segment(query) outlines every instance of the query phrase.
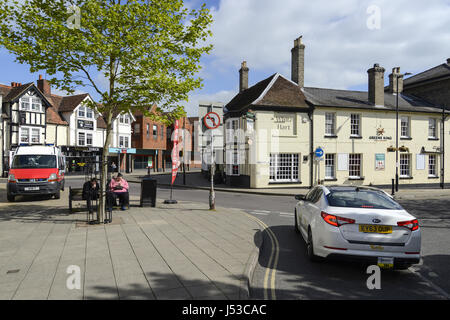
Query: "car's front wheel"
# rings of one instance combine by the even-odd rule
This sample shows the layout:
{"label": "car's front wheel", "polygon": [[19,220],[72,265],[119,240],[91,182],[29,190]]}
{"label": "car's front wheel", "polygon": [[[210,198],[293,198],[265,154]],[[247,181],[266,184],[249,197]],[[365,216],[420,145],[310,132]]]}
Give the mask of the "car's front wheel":
{"label": "car's front wheel", "polygon": [[306,245],[307,247],[307,253],[309,260],[313,262],[317,262],[319,261],[319,257],[314,254],[314,249],[312,233],[310,227],[308,230],[308,240]]}

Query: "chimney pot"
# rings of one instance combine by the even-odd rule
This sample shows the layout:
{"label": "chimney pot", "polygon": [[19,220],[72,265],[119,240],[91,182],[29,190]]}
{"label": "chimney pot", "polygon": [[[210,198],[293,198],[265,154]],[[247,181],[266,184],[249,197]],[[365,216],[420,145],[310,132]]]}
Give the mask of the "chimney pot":
{"label": "chimney pot", "polygon": [[241,92],[247,89],[248,87],[248,77],[249,69],[247,66],[246,60],[241,63],[241,68],[239,71],[239,76],[240,74],[239,81],[239,92]]}
{"label": "chimney pot", "polygon": [[[404,75],[400,74],[400,67],[395,67],[392,70],[392,72],[389,76],[389,92],[392,93],[401,93],[403,90],[403,76]],[[397,78],[398,80],[398,89],[397,86]]]}
{"label": "chimney pot", "polygon": [[11,87],[15,87],[15,82],[11,82]]}
{"label": "chimney pot", "polygon": [[369,102],[375,105],[379,105],[384,106],[384,75],[385,69],[377,63],[375,63],[373,68],[367,70],[368,74],[368,98]]}
{"label": "chimney pot", "polygon": [[305,46],[302,42],[302,36],[294,40],[294,46],[291,50],[291,80],[296,83],[301,87],[305,86],[304,85],[304,56]]}
{"label": "chimney pot", "polygon": [[39,75],[39,80],[37,80],[37,86],[40,91],[45,95],[51,95],[51,87],[49,81],[45,79],[43,79],[42,75]]}

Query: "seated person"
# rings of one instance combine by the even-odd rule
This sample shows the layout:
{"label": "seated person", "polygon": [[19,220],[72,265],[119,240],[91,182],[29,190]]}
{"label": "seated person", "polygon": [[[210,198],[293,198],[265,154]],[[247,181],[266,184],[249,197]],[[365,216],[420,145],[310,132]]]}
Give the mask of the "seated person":
{"label": "seated person", "polygon": [[99,185],[96,178],[92,178],[91,180],[84,183],[83,187],[82,200],[86,200],[89,213],[93,213],[92,206],[92,200],[97,200],[99,197]]}
{"label": "seated person", "polygon": [[107,194],[107,206],[109,211],[112,211],[112,207],[118,197],[120,202],[121,210],[126,210],[126,207],[129,203],[129,186],[127,182],[123,177],[121,173],[118,173],[116,177],[112,179],[109,185],[109,191]]}

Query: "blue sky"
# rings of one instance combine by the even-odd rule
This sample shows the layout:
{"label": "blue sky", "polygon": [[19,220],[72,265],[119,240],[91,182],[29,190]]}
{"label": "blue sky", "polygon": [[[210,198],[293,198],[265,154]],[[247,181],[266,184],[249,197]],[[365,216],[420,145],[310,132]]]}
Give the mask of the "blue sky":
{"label": "blue sky", "polygon": [[[189,100],[185,105],[189,116],[196,116],[198,101],[214,101],[227,102],[238,92],[238,70],[242,61],[246,60],[250,71],[248,84],[252,85],[276,72],[290,79],[290,52],[294,39],[302,34],[305,47],[305,86],[360,90],[367,90],[367,70],[377,62],[386,69],[385,78],[386,82],[393,67],[400,66],[402,72],[416,73],[445,62],[450,56],[450,29],[448,25],[450,14],[450,0],[398,0],[394,1],[382,0],[313,0],[192,0],[186,2],[187,6],[196,8],[205,2],[211,10],[214,21],[212,28],[213,36],[210,41],[214,46],[212,53],[201,60],[203,68],[200,74],[204,81],[204,87],[192,93]],[[7,84],[13,81],[24,83],[37,80],[39,73],[30,75],[28,67],[14,62],[14,57],[0,49],[0,83]]]}

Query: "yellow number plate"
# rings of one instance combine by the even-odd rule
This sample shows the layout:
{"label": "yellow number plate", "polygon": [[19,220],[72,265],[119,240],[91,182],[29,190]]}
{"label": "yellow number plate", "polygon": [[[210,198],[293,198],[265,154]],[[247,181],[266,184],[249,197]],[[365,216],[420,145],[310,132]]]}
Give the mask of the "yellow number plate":
{"label": "yellow number plate", "polygon": [[369,233],[377,233],[388,234],[392,233],[392,226],[374,225],[359,225],[359,230],[360,232]]}

